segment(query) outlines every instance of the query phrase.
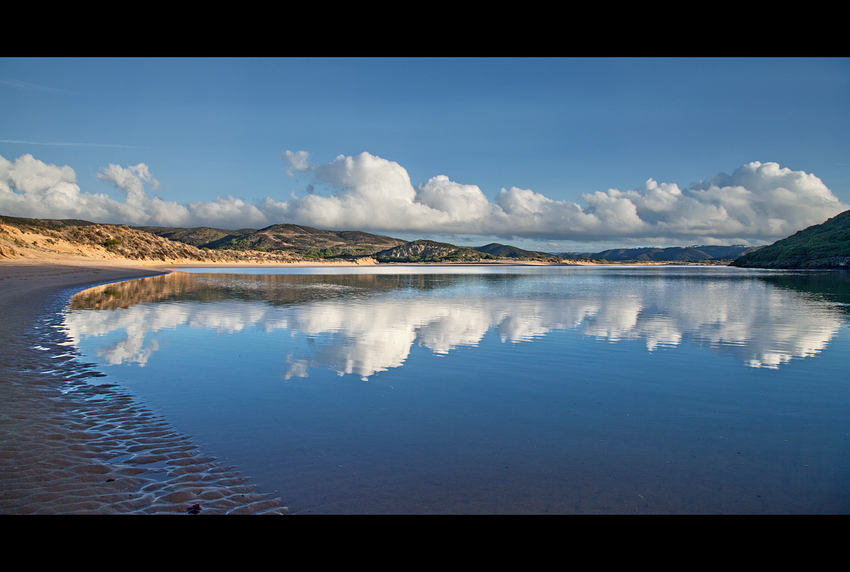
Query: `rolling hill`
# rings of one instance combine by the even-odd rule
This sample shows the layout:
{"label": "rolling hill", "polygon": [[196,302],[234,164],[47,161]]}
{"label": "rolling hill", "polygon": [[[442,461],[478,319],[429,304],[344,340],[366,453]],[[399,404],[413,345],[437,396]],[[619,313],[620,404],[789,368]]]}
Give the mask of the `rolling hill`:
{"label": "rolling hill", "polygon": [[565,258],[572,258],[602,259],[614,262],[686,262],[731,261],[746,253],[755,251],[762,247],[738,246],[705,246],[675,247],[660,248],[655,247],[611,249],[596,253],[565,253],[561,255]]}
{"label": "rolling hill", "polygon": [[521,249],[513,246],[496,243],[492,243],[481,247],[472,247],[474,250],[500,258],[505,258],[523,260],[535,260],[549,262],[562,262],[562,257],[548,253]]}
{"label": "rolling hill", "polygon": [[189,244],[174,241],[125,225],[99,224],[82,220],[34,219],[0,216],[0,259],[36,258],[53,256],[110,260],[119,259],[142,261],[183,262],[249,262],[253,263],[290,262],[298,259],[285,252],[233,251],[221,251],[198,248]]}
{"label": "rolling hill", "polygon": [[404,240],[357,231],[333,231],[292,224],[276,224],[259,230],[251,229],[227,230],[204,227],[190,228],[140,227],[136,228],[170,240],[181,242],[200,248],[215,250],[251,250],[272,252],[283,251],[295,255],[310,258],[359,257],[371,255],[383,250],[404,244]]}
{"label": "rolling hill", "polygon": [[774,268],[838,268],[850,265],[850,210],[819,225],[811,227],[768,247],[720,246],[614,249],[596,253],[554,255],[495,243],[473,248],[426,240],[409,241],[358,231],[332,231],[291,224],[279,224],[260,229],[225,230],[208,227],[184,228],[152,227],[132,227],[125,225],[99,224],[77,219],[30,219],[0,216],[0,258],[13,258],[37,253],[136,260],[214,262],[289,262],[309,260],[366,260],[369,256],[380,262],[476,262],[489,261],[516,262],[576,263],[576,259],[592,260],[599,263],[646,262],[718,263],[735,258],[735,266]]}
{"label": "rolling hill", "polygon": [[823,269],[850,268],[850,209],[820,224],[809,227],[759,250],[742,256],[732,262],[733,266],[752,268],[800,269]]}
{"label": "rolling hill", "polygon": [[375,253],[374,258],[380,262],[403,262],[407,263],[424,262],[473,262],[482,260],[493,260],[498,257],[470,248],[460,247],[447,243],[443,243],[430,240],[417,240],[400,245]]}

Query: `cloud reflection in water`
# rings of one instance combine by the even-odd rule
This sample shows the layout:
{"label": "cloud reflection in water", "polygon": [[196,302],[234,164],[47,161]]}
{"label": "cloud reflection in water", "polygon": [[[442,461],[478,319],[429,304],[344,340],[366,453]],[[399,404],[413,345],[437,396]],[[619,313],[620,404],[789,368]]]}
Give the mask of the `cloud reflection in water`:
{"label": "cloud reflection in water", "polygon": [[468,274],[366,275],[220,274],[176,273],[87,290],[74,297],[65,321],[73,341],[96,337],[109,339],[97,352],[106,363],[145,365],[159,348],[155,334],[166,329],[189,328],[213,330],[220,334],[232,334],[250,329],[304,336],[313,341],[287,353],[282,378],[308,377],[310,368],[321,367],[367,379],[376,373],[403,366],[414,344],[444,355],[459,347],[476,347],[491,329],[504,344],[530,342],[554,331],[573,330],[605,341],[642,340],[650,352],[687,342],[731,355],[748,367],[776,368],[794,358],[811,357],[824,349],[846,320],[841,304],[800,290],[781,287],[750,272],[729,268],[639,269],[547,269],[515,273],[503,268]]}

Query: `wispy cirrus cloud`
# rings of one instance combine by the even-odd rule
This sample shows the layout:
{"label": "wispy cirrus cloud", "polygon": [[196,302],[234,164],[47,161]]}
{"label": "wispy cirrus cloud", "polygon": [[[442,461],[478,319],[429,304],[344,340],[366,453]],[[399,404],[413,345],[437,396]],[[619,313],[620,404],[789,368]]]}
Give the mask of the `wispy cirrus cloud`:
{"label": "wispy cirrus cloud", "polygon": [[39,91],[49,91],[65,93],[74,93],[68,90],[35,84],[11,78],[0,78],[0,85],[4,85],[16,88]]}
{"label": "wispy cirrus cloud", "polygon": [[88,143],[70,142],[38,142],[18,140],[1,139],[0,143],[8,143],[34,145],[53,146],[93,147],[127,148],[140,149],[146,148],[141,146],[114,144]]}

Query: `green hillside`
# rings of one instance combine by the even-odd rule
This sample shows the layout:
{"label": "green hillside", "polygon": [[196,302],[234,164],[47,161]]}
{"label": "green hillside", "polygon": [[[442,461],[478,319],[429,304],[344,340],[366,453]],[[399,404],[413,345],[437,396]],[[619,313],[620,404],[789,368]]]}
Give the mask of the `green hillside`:
{"label": "green hillside", "polygon": [[443,243],[430,240],[416,240],[374,254],[375,259],[381,262],[412,263],[421,262],[473,262],[481,260],[495,259],[495,256],[469,248],[460,247],[447,243]]}
{"label": "green hillside", "polygon": [[789,237],[778,241],[755,252],[744,255],[734,261],[732,265],[742,267],[788,269],[829,269],[850,267],[850,209],[818,225],[812,226],[800,231]]}
{"label": "green hillside", "polygon": [[534,260],[550,262],[561,262],[561,257],[544,252],[523,250],[517,247],[496,243],[492,243],[481,247],[473,247],[474,250],[500,258],[507,258],[521,260]]}
{"label": "green hillside", "polygon": [[139,229],[171,240],[185,243],[196,247],[217,250],[249,250],[273,252],[281,251],[313,258],[356,257],[367,256],[406,242],[402,240],[358,231],[333,231],[292,224],[277,224],[259,230],[251,229],[227,230],[204,227],[191,228],[139,227]]}
{"label": "green hillside", "polygon": [[749,252],[756,250],[761,247],[739,246],[706,246],[676,247],[662,248],[658,247],[626,248],[611,249],[595,253],[563,253],[563,258],[575,258],[602,259],[617,262],[695,262],[733,260]]}

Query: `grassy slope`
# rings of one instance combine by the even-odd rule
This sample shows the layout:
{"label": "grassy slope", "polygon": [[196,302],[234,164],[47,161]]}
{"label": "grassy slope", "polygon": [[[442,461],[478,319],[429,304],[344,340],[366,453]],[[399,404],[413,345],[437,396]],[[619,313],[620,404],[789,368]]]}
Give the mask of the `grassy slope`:
{"label": "grassy slope", "polygon": [[826,269],[846,267],[850,264],[850,211],[846,211],[818,225],[809,227],[771,245],[737,259],[731,264],[742,267],[789,269]]}
{"label": "grassy slope", "polygon": [[237,250],[286,251],[296,255],[311,257],[360,256],[367,256],[391,247],[404,244],[404,240],[357,231],[333,231],[292,224],[277,224],[259,230],[253,229],[226,230],[203,227],[187,228],[138,227],[153,234],[189,244],[199,248],[207,248],[217,250]]}

